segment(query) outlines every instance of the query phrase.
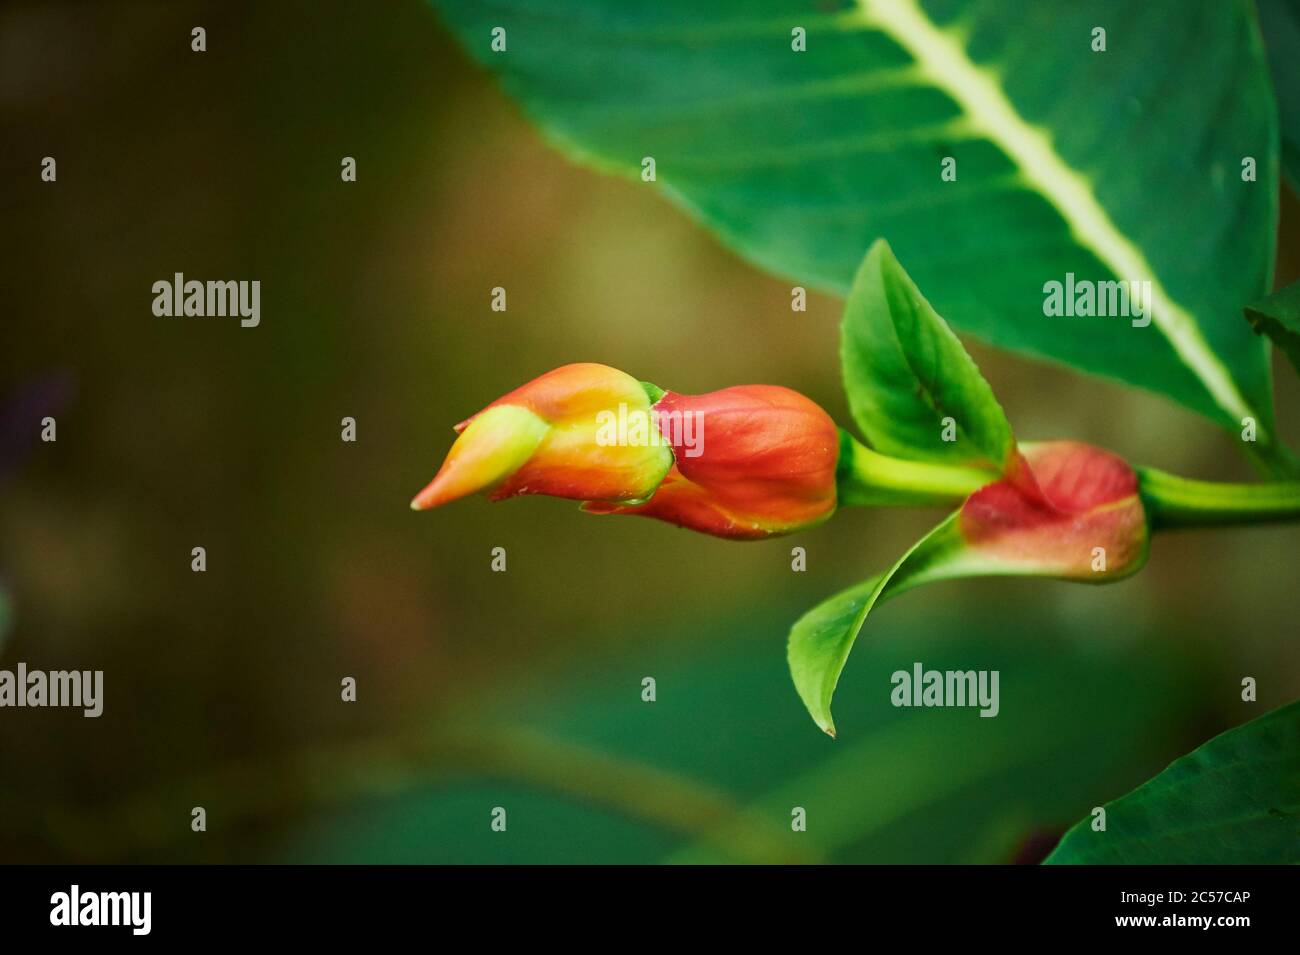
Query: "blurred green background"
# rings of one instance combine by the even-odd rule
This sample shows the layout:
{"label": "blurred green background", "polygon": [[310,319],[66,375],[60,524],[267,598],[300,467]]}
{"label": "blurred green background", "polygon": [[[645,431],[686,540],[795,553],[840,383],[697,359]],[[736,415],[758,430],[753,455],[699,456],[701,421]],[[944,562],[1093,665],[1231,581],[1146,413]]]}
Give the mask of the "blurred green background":
{"label": "blurred green background", "polygon": [[[11,606],[0,668],[103,669],[105,715],[85,720],[77,710],[0,710],[0,861],[628,862],[683,861],[1038,861],[1065,827],[1220,730],[1300,696],[1294,624],[1296,528],[1266,528],[1161,536],[1139,577],[1104,589],[1022,580],[948,582],[898,600],[873,615],[836,696],[840,740],[824,738],[801,708],[785,669],[787,627],[817,600],[889,564],[940,515],[856,510],[795,538],[737,545],[651,522],[583,515],[563,500],[470,501],[425,515],[407,510],[450,446],[450,426],[522,382],[568,361],[602,361],[679,392],[766,381],[800,389],[847,423],[837,364],[838,300],[813,296],[806,314],[791,313],[789,285],[743,264],[643,183],[600,178],[552,153],[486,75],[471,67],[425,5],[410,3],[22,3],[0,7],[0,149],[6,301],[0,371],[4,402],[51,375],[66,375],[76,392],[58,414],[58,443],[32,445],[0,493],[0,576]],[[1219,429],[1157,398],[969,345],[1023,438],[1076,437],[1180,474],[1245,480],[1249,468]],[[892,709],[888,674],[912,665],[1001,670],[1001,715]],[[151,283],[179,271],[199,279],[261,279],[262,323],[153,317]],[[1285,195],[1278,284],[1300,275],[1300,207]],[[1284,436],[1300,445],[1300,386],[1279,362],[1278,407]],[[1241,677],[1259,680],[1259,702],[1240,702]],[[492,547],[508,549],[508,573],[489,572]],[[58,158],[58,184],[39,181],[45,155]],[[808,572],[791,573],[790,547],[807,548]],[[357,158],[358,182],[340,182],[341,157]],[[339,441],[342,416],[357,418],[357,443]],[[208,572],[190,572],[190,549],[207,548]],[[509,311],[490,311],[490,289],[507,288]],[[194,25],[207,28],[207,53],[189,51]],[[808,832],[790,832],[792,807],[808,810]],[[207,832],[190,831],[191,806],[207,809]],[[358,680],[358,702],[340,701],[342,677]],[[507,809],[507,832],[489,831],[492,807]],[[642,677],[656,677],[658,701],[641,702]]]}

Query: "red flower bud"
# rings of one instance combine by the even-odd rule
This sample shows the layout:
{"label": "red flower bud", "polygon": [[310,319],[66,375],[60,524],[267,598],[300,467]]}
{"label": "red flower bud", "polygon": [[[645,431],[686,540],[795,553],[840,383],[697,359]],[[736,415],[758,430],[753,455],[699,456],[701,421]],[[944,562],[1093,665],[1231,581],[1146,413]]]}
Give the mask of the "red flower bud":
{"label": "red flower bud", "polygon": [[583,508],[594,513],[640,514],[724,538],[755,539],[796,531],[827,519],[836,508],[836,470],[840,445],[839,428],[817,404],[789,388],[748,384],[696,396],[667,392],[654,407],[657,427],[671,445],[675,464],[650,501],[637,505],[588,504]]}

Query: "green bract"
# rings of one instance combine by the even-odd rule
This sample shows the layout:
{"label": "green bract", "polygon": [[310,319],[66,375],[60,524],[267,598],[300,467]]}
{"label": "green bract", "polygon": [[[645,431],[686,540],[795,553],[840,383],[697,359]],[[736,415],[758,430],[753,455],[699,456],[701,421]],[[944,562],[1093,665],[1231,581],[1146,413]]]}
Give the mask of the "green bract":
{"label": "green bract", "polygon": [[1016,454],[1015,438],[1005,416],[992,391],[953,332],[928,303],[895,258],[888,244],[880,239],[871,248],[858,271],[846,303],[841,329],[841,355],[844,383],[854,420],[875,450],[904,458],[969,465],[978,462],[1003,473]]}
{"label": "green bract", "polygon": [[[898,475],[900,484],[918,487],[923,478],[932,491],[948,489],[947,503],[963,505],[912,547],[891,569],[831,597],[804,615],[791,629],[787,656],[795,688],[820,729],[835,735],[829,706],[843,667],[866,618],[877,603],[924,583],[966,576],[1021,575],[1104,582],[1135,572],[1146,559],[1147,524],[1134,473],[1111,455],[1079,444],[1079,452],[1093,462],[1088,479],[1110,468],[1128,473],[1133,486],[1102,502],[1100,521],[1091,502],[1050,501],[1036,480],[991,389],[945,321],[932,309],[883,240],[869,250],[848,297],[841,326],[844,384],[857,423],[876,450],[863,448],[850,438],[841,453],[840,497],[846,503],[892,503],[881,491],[881,472]],[[1090,566],[1085,556],[1102,544],[1102,565]],[[1053,539],[1064,528],[1065,559]],[[980,491],[1002,478],[1006,487]],[[1082,541],[1072,540],[1080,527],[1087,527]],[[1015,538],[1010,549],[997,543],[1009,537]],[[1067,510],[1070,503],[1081,504],[1080,514]],[[999,494],[988,509],[986,493]],[[927,503],[945,503],[938,492]],[[1105,564],[1106,550],[1117,564]],[[897,457],[882,459],[881,450]]]}

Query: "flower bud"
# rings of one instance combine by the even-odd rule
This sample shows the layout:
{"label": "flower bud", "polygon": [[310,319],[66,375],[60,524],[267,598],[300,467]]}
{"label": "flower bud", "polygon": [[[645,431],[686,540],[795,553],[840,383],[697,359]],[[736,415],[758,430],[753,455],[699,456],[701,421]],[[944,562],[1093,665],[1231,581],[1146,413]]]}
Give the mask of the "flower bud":
{"label": "flower bud", "polygon": [[840,447],[839,428],[815,402],[790,389],[768,385],[746,385],[695,396],[666,392],[654,408],[658,430],[671,443],[675,464],[650,501],[636,505],[587,504],[584,509],[596,513],[640,514],[724,538],[756,539],[795,531],[826,520],[836,508],[836,470]]}
{"label": "flower bud", "polygon": [[573,364],[551,371],[496,401],[455,429],[460,432],[436,478],[411,502],[414,509],[427,509],[485,489],[494,500],[521,494],[542,494],[580,500],[590,513],[640,514],[725,538],[753,539],[791,532],[825,520],[835,511],[840,432],[828,415],[812,401],[789,389],[765,385],[739,386],[697,396],[663,392],[614,369],[596,364]]}
{"label": "flower bud", "polygon": [[541,494],[584,501],[635,502],[649,498],[672,466],[672,454],[662,441],[624,442],[606,440],[610,420],[644,421],[642,427],[650,430],[650,396],[643,384],[625,373],[601,364],[579,363],[555,369],[504,396],[454,429],[460,432],[435,479],[412,500],[412,509],[429,509],[486,489],[494,501],[521,494]]}

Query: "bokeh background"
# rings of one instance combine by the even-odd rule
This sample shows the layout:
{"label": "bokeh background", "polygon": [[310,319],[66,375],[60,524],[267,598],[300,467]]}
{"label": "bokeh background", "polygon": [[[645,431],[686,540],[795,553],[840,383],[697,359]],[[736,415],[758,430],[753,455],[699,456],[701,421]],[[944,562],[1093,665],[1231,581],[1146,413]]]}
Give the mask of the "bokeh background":
{"label": "bokeh background", "polygon": [[[789,284],[745,265],[645,184],[606,178],[566,163],[453,44],[429,8],[410,3],[6,3],[0,10],[0,265],[4,278],[0,520],[1,668],[103,669],[106,710],[98,720],[71,710],[0,709],[0,861],[627,862],[686,861],[1037,862],[1063,829],[1216,733],[1298,696],[1293,605],[1298,531],[1287,527],[1162,535],[1143,574],[1105,589],[1020,579],[932,585],[873,614],[836,698],[840,740],[826,739],[804,713],[785,672],[784,641],[789,624],[817,600],[887,565],[940,515],[856,510],[795,538],[736,545],[629,518],[594,518],[558,500],[471,501],[423,515],[406,507],[449,448],[452,424],[536,374],[569,361],[602,361],[679,392],[766,381],[800,389],[847,423],[837,364],[838,301],[814,296],[805,315],[789,311]],[[1023,437],[1077,437],[1181,474],[1246,480],[1246,463],[1218,429],[1160,399],[968,343]],[[892,709],[888,674],[913,664],[1001,670],[1001,715]],[[261,280],[262,323],[153,317],[151,283],[180,271],[188,277]],[[1300,207],[1285,195],[1277,283],[1300,274]],[[1300,445],[1300,389],[1289,366],[1276,365],[1281,430]],[[57,407],[58,442],[38,442],[39,417]],[[790,572],[792,545],[808,549],[808,572]],[[58,184],[39,181],[45,155],[58,158]],[[357,157],[358,182],[340,182],[341,157]],[[1259,680],[1259,702],[1240,702],[1242,677]],[[492,547],[508,549],[508,572],[489,572]],[[508,312],[489,310],[490,289],[508,288]],[[208,572],[190,572],[190,549],[207,548]],[[340,442],[342,416],[357,418],[357,443]],[[808,832],[789,831],[793,806],[808,810]],[[207,28],[208,52],[189,51],[194,25]],[[207,809],[207,832],[191,832],[191,807]],[[344,676],[358,680],[358,702],[340,701]],[[507,832],[488,829],[494,806],[507,809]],[[657,702],[641,702],[642,677],[657,679]]]}

